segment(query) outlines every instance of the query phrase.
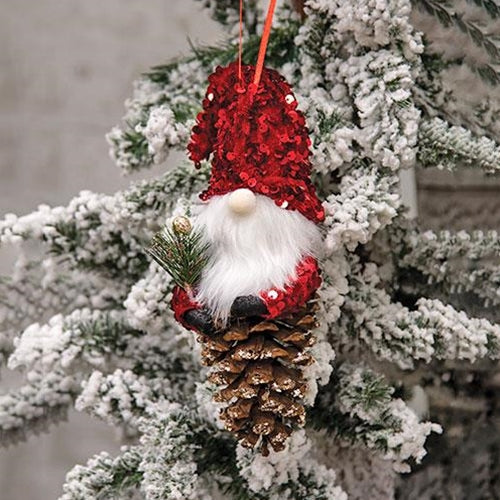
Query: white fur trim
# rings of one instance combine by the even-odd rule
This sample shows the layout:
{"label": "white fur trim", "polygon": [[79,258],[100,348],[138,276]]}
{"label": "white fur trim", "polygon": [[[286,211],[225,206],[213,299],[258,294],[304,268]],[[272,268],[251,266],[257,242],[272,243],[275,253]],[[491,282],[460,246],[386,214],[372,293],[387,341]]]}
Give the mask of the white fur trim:
{"label": "white fur trim", "polygon": [[217,196],[201,207],[195,226],[202,231],[205,241],[210,244],[211,258],[202,276],[196,299],[210,310],[219,321],[226,322],[233,302],[238,295],[256,295],[260,292],[271,288],[282,289],[289,280],[295,278],[295,269],[300,260],[309,255],[314,255],[320,244],[320,233],[318,227],[297,211],[286,210],[277,206],[274,201],[264,195],[256,195],[256,206],[254,211],[247,215],[239,215],[232,212],[228,205],[229,194]]}

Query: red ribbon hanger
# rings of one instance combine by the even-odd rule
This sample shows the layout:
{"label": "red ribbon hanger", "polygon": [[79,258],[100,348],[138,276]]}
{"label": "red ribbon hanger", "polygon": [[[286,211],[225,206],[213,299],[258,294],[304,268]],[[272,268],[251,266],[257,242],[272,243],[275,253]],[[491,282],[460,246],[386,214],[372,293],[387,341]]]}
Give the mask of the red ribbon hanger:
{"label": "red ribbon hanger", "polygon": [[[254,79],[255,86],[258,87],[261,77],[272,25],[273,18],[277,0],[270,0],[261,40],[259,50]],[[242,49],[243,27],[243,0],[240,0],[239,11],[239,40],[238,63],[238,75],[240,82],[242,78]]]}

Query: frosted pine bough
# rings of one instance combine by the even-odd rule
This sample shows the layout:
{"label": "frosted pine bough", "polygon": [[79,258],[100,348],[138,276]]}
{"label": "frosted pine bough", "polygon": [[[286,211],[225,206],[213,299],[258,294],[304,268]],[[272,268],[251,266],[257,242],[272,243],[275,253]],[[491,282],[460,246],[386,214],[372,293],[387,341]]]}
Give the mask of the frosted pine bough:
{"label": "frosted pine bough", "polygon": [[[401,168],[438,166],[456,169],[467,163],[490,172],[498,170],[499,147],[491,133],[487,139],[474,134],[482,115],[476,113],[472,126],[456,109],[457,97],[448,91],[446,100],[436,98],[445,86],[443,72],[432,63],[433,51],[411,25],[415,7],[405,0],[352,1],[309,0],[303,23],[285,6],[280,9],[266,64],[281,71],[296,90],[298,101],[306,114],[313,144],[316,184],[325,201],[322,329],[310,376],[308,428],[294,437],[286,451],[264,458],[237,447],[231,437],[219,428],[193,337],[178,327],[168,309],[172,285],[142,250],[166,219],[196,203],[196,195],[206,183],[207,170],[181,166],[154,180],[142,182],[112,196],[83,192],[66,207],[44,207],[25,217],[6,216],[0,224],[0,243],[18,247],[20,256],[13,275],[0,281],[1,350],[9,368],[26,370],[26,385],[0,396],[0,435],[6,445],[46,429],[73,405],[113,425],[126,428],[137,438],[115,458],[101,453],[69,472],[61,499],[126,498],[129,493],[148,500],[164,498],[323,499],[366,498],[367,491],[379,499],[395,496],[395,471],[405,471],[424,458],[426,437],[440,429],[437,423],[419,421],[408,402],[413,385],[427,385],[430,394],[446,363],[475,364],[498,359],[500,332],[490,308],[498,303],[499,249],[497,233],[422,232],[406,221],[399,194],[398,172]],[[227,23],[229,46],[198,49],[193,55],[154,69],[136,84],[133,97],[127,101],[124,125],[114,128],[108,137],[116,163],[127,173],[164,161],[171,149],[183,152],[213,65],[230,63],[235,57],[235,6],[228,0],[202,2],[218,20]],[[259,39],[252,17],[262,22],[262,15],[249,1],[245,57],[251,58]],[[387,478],[384,486],[368,487],[374,476]],[[360,484],[354,471],[367,467],[365,484]],[[332,448],[350,459],[341,463],[332,458]],[[475,300],[462,301],[459,294],[473,295]],[[481,131],[491,130],[486,116]],[[33,258],[32,245],[40,247]]]}

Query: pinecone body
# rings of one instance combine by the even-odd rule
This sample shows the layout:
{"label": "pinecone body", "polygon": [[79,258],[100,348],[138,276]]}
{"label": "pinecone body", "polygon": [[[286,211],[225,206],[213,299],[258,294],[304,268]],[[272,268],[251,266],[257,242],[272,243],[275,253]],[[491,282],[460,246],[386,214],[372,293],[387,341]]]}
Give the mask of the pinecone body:
{"label": "pinecone body", "polygon": [[305,420],[305,409],[302,401],[308,387],[303,374],[304,368],[315,361],[308,352],[315,340],[312,331],[317,325],[315,313],[318,307],[316,298],[306,304],[294,314],[267,321],[260,317],[235,318],[223,329],[211,336],[201,335],[197,338],[203,344],[202,355],[203,364],[212,367],[208,380],[221,387],[214,397],[214,401],[226,403],[220,415],[227,429],[235,434],[243,446],[251,448],[258,446],[264,455],[269,454],[269,445],[276,451],[282,450],[294,427],[304,426]]}

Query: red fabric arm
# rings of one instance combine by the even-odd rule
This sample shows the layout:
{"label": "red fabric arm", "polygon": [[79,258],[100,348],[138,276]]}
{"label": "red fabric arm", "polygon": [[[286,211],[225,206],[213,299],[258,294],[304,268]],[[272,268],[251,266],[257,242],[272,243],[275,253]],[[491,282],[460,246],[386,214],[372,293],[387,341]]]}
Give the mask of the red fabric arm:
{"label": "red fabric arm", "polygon": [[261,292],[260,296],[264,301],[269,312],[265,317],[270,319],[285,315],[293,312],[302,306],[310,299],[321,284],[320,272],[317,260],[312,257],[306,257],[296,266],[296,277],[283,289],[272,289]]}
{"label": "red fabric arm", "polygon": [[173,310],[175,319],[183,326],[187,329],[197,331],[184,321],[184,314],[188,311],[193,309],[197,309],[201,307],[197,302],[192,300],[186,292],[186,291],[178,286],[175,286],[173,290],[173,295],[171,301],[171,309]]}

